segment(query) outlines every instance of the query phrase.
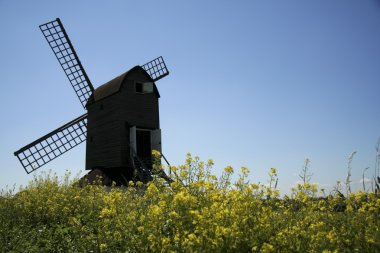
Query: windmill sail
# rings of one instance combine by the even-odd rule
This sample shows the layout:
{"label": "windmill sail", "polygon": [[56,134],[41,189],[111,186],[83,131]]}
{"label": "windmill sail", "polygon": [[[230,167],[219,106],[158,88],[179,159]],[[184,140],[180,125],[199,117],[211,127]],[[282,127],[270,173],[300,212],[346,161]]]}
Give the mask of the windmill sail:
{"label": "windmill sail", "polygon": [[152,81],[156,81],[168,75],[169,73],[168,69],[167,68],[162,56],[159,57],[141,66],[151,77],[154,80]]}
{"label": "windmill sail", "polygon": [[87,113],[70,122],[46,135],[24,147],[14,153],[18,158],[25,170],[28,174],[61,155],[81,143],[86,140],[87,128]]}
{"label": "windmill sail", "polygon": [[77,95],[83,107],[86,109],[85,106],[94,89],[80,61],[62,24],[59,18],[55,20],[39,26],[46,39],[54,53],[61,66],[69,80]]}

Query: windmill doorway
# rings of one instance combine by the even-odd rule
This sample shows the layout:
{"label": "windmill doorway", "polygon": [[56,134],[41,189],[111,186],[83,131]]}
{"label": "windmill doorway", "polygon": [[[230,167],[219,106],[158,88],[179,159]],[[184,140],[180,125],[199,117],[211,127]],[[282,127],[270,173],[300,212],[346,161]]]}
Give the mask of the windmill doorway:
{"label": "windmill doorway", "polygon": [[151,165],[152,159],[152,150],[156,150],[160,152],[162,147],[161,142],[161,129],[152,129],[154,130],[140,128],[136,128],[136,126],[132,126],[130,129],[130,147],[137,156],[147,164],[145,165]]}
{"label": "windmill doorway", "polygon": [[140,159],[141,159],[148,164],[152,163],[151,162],[152,155],[151,144],[151,132],[150,130],[136,129],[136,152]]}

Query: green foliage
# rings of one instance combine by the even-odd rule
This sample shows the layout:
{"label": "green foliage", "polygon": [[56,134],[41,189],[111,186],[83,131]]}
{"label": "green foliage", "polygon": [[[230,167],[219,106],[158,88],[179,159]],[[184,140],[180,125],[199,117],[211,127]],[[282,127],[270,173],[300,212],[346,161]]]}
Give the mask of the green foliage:
{"label": "green foliage", "polygon": [[[61,180],[50,174],[44,174],[36,178],[18,192],[10,191],[2,191],[0,198],[0,248],[5,252],[380,252],[380,199],[378,195],[364,192],[352,193],[345,197],[339,194],[322,198],[317,197],[317,186],[310,184],[306,162],[303,174],[303,183],[293,189],[291,196],[280,197],[276,187],[277,173],[275,168],[270,169],[268,186],[261,184],[250,184],[247,179],[249,174],[248,168],[242,168],[235,183],[230,181],[234,171],[232,167],[225,168],[223,175],[218,178],[210,173],[213,161],[204,162],[188,154],[184,165],[171,168],[173,181],[169,187],[166,180],[157,179],[146,185],[131,182],[129,188],[107,187],[96,185],[77,186],[76,180],[69,180],[69,175]],[[162,169],[159,165],[156,170]]]}

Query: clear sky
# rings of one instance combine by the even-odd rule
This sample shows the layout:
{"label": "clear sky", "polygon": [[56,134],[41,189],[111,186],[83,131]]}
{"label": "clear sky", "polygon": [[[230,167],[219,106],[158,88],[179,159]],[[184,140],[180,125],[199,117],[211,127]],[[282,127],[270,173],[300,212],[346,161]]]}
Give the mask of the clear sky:
{"label": "clear sky", "polygon": [[[367,0],[205,1],[35,1],[0,0],[0,83],[1,87],[0,98],[1,117],[0,132],[0,188],[27,183],[34,176],[26,174],[13,152],[85,112],[37,25],[60,17],[91,81],[97,87],[134,66],[142,64],[160,55],[164,57],[171,74],[157,83],[160,94],[160,118],[163,142],[163,152],[173,165],[184,163],[185,153],[190,152],[205,160],[211,158],[215,161],[214,173],[219,175],[225,166],[232,165],[236,170],[245,165],[251,170],[250,181],[255,182],[266,182],[269,169],[274,166],[278,169],[280,189],[284,192],[296,183],[305,158],[311,159],[312,181],[330,190],[337,180],[344,181],[347,170],[347,158],[354,151],[358,151],[352,163],[353,188],[359,190],[362,171],[368,166],[367,177],[373,176],[376,155],[375,146],[380,136],[380,0]],[[39,171],[51,170],[61,175],[67,170],[75,174],[85,169],[85,145],[83,144],[43,167]]]}

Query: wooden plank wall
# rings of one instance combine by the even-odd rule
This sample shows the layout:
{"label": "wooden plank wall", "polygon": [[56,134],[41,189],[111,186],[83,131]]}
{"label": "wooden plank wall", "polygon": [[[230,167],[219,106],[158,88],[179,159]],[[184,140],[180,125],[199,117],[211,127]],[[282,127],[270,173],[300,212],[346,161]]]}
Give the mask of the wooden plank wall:
{"label": "wooden plank wall", "polygon": [[139,128],[155,129],[159,129],[159,107],[157,94],[153,93],[147,94],[139,94],[135,92],[135,82],[144,82],[149,81],[148,77],[138,70],[127,75],[120,92],[98,101],[88,107],[88,129],[86,157],[86,169],[92,169],[98,167],[108,168],[123,167],[130,167],[129,148],[129,126],[135,126]]}

